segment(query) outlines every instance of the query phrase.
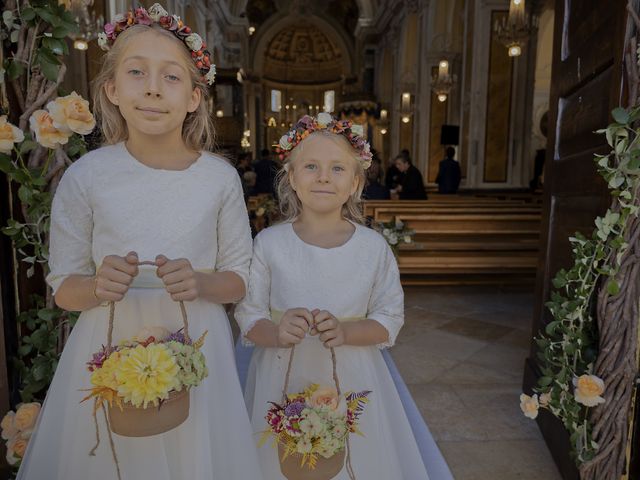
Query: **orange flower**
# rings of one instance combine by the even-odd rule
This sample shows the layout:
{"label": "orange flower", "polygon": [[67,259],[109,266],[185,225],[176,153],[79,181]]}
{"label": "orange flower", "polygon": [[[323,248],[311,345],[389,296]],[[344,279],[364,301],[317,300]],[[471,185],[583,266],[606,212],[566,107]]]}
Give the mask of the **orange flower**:
{"label": "orange flower", "polygon": [[22,142],[24,139],[24,135],[21,130],[10,123],[7,122],[7,116],[5,115],[0,116],[0,153],[10,154],[13,148],[14,144]]}
{"label": "orange flower", "polygon": [[89,103],[74,91],[71,94],[64,97],[59,97],[47,104],[47,108],[53,121],[53,126],[58,129],[69,133],[74,132],[83,135],[87,135],[94,129],[96,122],[89,108]]}
{"label": "orange flower", "polygon": [[52,117],[46,110],[36,110],[30,118],[30,126],[36,137],[36,141],[45,147],[53,149],[68,142],[71,132],[61,131],[54,126]]}
{"label": "orange flower", "polygon": [[36,402],[32,403],[27,403],[20,405],[16,412],[14,420],[15,425],[20,431],[24,431],[29,430],[35,427],[36,420],[40,412],[41,408],[40,404]]}

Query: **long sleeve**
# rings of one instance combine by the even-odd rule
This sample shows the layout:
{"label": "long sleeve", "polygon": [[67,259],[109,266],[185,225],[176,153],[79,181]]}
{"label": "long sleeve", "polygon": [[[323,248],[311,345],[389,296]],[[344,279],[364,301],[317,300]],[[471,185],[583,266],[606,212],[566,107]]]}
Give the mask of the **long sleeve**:
{"label": "long sleeve", "polygon": [[53,290],[54,295],[67,277],[74,274],[83,275],[95,275],[96,267],[92,258],[93,213],[88,194],[90,174],[86,165],[74,164],[65,173],[58,186],[52,205],[50,235],[49,264],[50,271],[46,279]]}
{"label": "long sleeve", "polygon": [[253,345],[246,337],[246,334],[250,331],[258,320],[263,319],[271,319],[270,306],[270,298],[271,276],[269,267],[265,261],[265,257],[260,236],[259,234],[254,241],[254,249],[249,272],[249,277],[247,293],[243,300],[237,306],[235,312],[235,318],[241,330],[241,339],[244,345]]}
{"label": "long sleeve", "polygon": [[225,192],[217,223],[218,248],[215,271],[231,271],[239,275],[247,286],[248,281],[249,267],[251,256],[251,237],[249,221],[240,180],[235,172],[233,177],[229,179],[228,187]]}
{"label": "long sleeve", "polygon": [[367,310],[367,318],[375,320],[388,330],[389,337],[388,341],[377,346],[380,348],[392,347],[400,330],[404,323],[404,296],[400,281],[400,276],[396,260],[392,252],[385,242],[381,260],[378,266]]}

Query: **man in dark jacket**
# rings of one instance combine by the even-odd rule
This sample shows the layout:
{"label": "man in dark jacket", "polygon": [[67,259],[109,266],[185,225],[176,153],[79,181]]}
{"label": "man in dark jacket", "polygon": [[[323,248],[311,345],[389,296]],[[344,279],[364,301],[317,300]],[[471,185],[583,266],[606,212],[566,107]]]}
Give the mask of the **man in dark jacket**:
{"label": "man in dark jacket", "polygon": [[412,164],[410,159],[403,156],[398,156],[395,161],[395,165],[401,173],[400,183],[395,189],[399,196],[400,200],[425,200],[427,197],[421,172],[414,166]]}
{"label": "man in dark jacket", "polygon": [[436,180],[439,193],[448,194],[453,194],[457,193],[461,179],[461,170],[458,162],[454,160],[455,150],[452,146],[446,149],[446,158],[440,162],[438,174]]}

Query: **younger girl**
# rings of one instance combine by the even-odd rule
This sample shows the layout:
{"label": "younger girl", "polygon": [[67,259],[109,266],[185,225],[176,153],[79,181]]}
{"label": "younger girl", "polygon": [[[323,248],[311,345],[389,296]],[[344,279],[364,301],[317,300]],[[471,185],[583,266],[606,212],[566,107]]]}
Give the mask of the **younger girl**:
{"label": "younger girl", "polygon": [[[279,143],[286,156],[278,188],[280,204],[287,221],[263,231],[256,237],[247,295],[235,312],[244,340],[257,345],[250,364],[245,394],[254,432],[267,430],[265,415],[271,401],[280,401],[291,346],[297,345],[287,392],[300,392],[312,382],[332,386],[332,364],[328,347],[335,347],[338,377],[343,390],[372,391],[358,426],[365,436],[351,435],[351,463],[357,479],[426,480],[428,476],[395,386],[379,349],[392,345],[403,323],[403,293],[394,256],[382,236],[360,224],[359,202],[364,182],[364,172],[371,160],[370,148],[348,121],[336,121],[324,112],[316,119],[305,115]],[[281,479],[277,449],[265,445],[259,451],[262,474],[270,480]],[[344,469],[335,479],[347,480],[348,472]]]}
{"label": "younger girl", "polygon": [[[136,335],[144,326],[160,326],[175,332],[181,325],[179,302],[184,300],[193,339],[209,330],[202,350],[210,373],[201,385],[191,390],[190,416],[182,425],[161,435],[139,438],[112,436],[122,479],[139,480],[241,480],[262,478],[235,366],[229,324],[221,304],[238,301],[244,294],[251,253],[250,233],[240,180],[234,168],[221,158],[205,151],[212,146],[212,129],[203,96],[214,71],[200,37],[156,4],[149,11],[138,9],[107,25],[101,43],[110,47],[95,83],[94,104],[107,145],[86,155],[71,166],[61,180],[52,207],[49,281],[59,307],[82,312],[66,345],[45,402],[41,418],[17,478],[28,480],[111,480],[118,479],[102,412],[97,412],[101,442],[93,457],[88,454],[97,440],[91,402],[80,403],[91,383],[85,362],[106,342],[109,309],[104,304],[116,300],[113,344]],[[157,267],[138,266],[138,262],[154,260]],[[139,376],[146,375],[142,364]]]}

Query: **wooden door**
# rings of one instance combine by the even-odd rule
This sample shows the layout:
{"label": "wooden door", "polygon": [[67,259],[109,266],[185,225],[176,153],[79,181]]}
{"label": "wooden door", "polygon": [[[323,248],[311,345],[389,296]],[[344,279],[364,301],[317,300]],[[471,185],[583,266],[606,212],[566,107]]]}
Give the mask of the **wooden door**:
{"label": "wooden door", "polygon": [[[610,111],[619,105],[621,70],[626,14],[626,0],[595,1],[591,0],[555,0],[555,15],[552,78],[549,119],[549,133],[544,174],[544,201],[541,240],[541,252],[538,263],[534,315],[531,334],[536,335],[552,318],[544,304],[550,297],[552,279],[560,268],[569,268],[573,262],[568,237],[579,231],[590,235],[596,216],[604,213],[609,205],[608,191],[605,183],[597,173],[593,159],[594,154],[608,152],[604,136],[592,133],[610,123]],[[573,461],[569,456],[569,440],[562,424],[544,410],[538,418],[538,425],[564,479],[578,479],[578,473]],[[536,363],[536,347],[532,341],[531,353],[525,364],[524,389],[529,393],[539,375]]]}

